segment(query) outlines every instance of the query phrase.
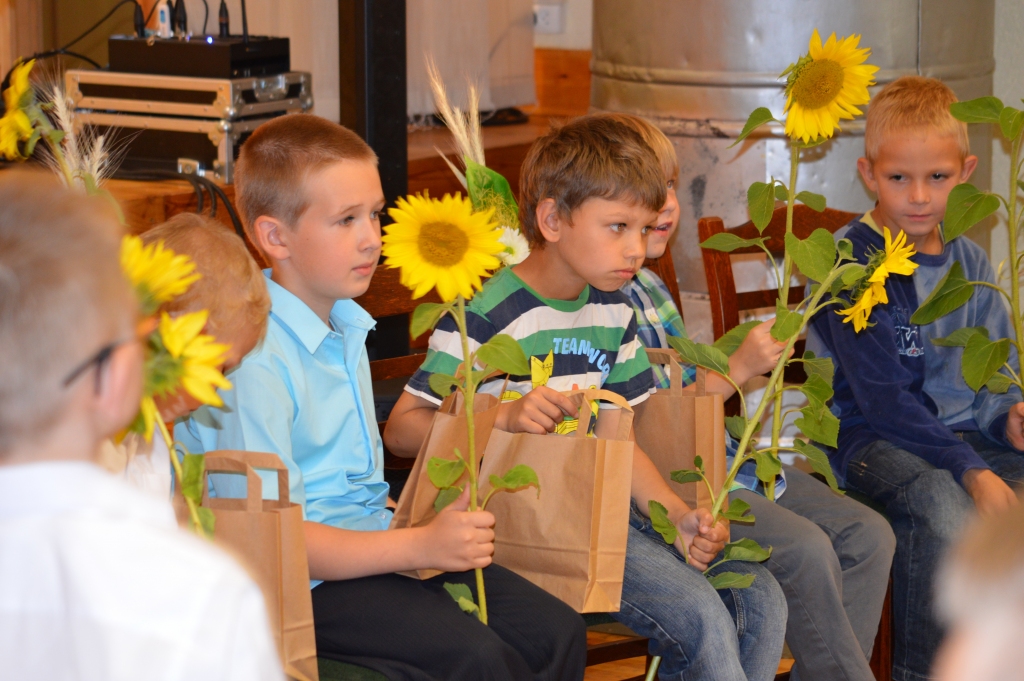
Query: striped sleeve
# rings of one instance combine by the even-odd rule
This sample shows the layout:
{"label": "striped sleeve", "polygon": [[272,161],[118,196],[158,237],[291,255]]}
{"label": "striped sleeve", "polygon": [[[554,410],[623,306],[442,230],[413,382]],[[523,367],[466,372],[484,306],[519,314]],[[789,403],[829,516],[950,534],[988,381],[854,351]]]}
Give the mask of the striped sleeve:
{"label": "striped sleeve", "polygon": [[618,353],[602,388],[619,394],[632,405],[645,401],[655,387],[653,372],[637,333],[637,322],[631,305],[626,305],[629,321],[625,328]]}
{"label": "striped sleeve", "polygon": [[[456,323],[450,315],[446,315],[438,324],[431,335],[427,355],[422,365],[411,378],[404,389],[408,392],[440,406],[443,398],[432,390],[429,385],[429,377],[434,373],[454,375],[463,359],[461,340]],[[493,324],[485,317],[467,309],[467,327],[471,353],[496,334]]]}

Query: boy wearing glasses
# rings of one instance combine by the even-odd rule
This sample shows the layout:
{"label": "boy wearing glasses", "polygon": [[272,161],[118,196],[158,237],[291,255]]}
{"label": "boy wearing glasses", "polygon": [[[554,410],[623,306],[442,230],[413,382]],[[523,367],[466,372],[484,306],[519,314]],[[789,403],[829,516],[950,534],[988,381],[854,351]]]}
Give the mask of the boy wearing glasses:
{"label": "boy wearing glasses", "polygon": [[100,443],[127,425],[138,410],[142,384],[142,351],[135,337],[137,302],[119,267],[119,228],[102,204],[70,192],[47,176],[6,170],[0,174],[0,663],[6,678],[45,679],[70,678],[95,679],[283,679],[260,591],[238,566],[212,546],[178,530],[170,506],[141,493],[103,471],[96,463]]}

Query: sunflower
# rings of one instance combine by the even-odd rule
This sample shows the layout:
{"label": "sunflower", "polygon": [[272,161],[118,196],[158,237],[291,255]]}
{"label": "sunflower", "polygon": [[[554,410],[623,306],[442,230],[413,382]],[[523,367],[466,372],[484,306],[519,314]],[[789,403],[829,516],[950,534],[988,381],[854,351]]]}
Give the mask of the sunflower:
{"label": "sunflower", "polygon": [[222,406],[223,402],[216,389],[229,389],[233,386],[223,375],[220,368],[224,364],[229,345],[216,342],[213,336],[200,334],[208,319],[208,311],[203,310],[172,318],[164,312],[161,316],[159,331],[163,345],[172,358],[180,362],[179,374],[181,387],[201,403],[217,407]]}
{"label": "sunflower", "polygon": [[385,227],[383,252],[388,267],[401,268],[401,283],[413,291],[413,298],[419,298],[435,287],[443,301],[450,302],[460,295],[466,299],[471,298],[475,289],[481,289],[481,278],[502,265],[496,255],[505,251],[506,247],[500,240],[502,233],[493,219],[493,210],[474,213],[471,201],[457,193],[454,197],[447,194],[440,200],[420,195],[398,199],[396,207],[388,211],[395,223]]}
{"label": "sunflower", "polygon": [[137,293],[144,315],[148,316],[154,313],[160,304],[171,300],[187,291],[190,285],[202,276],[195,271],[195,265],[189,256],[178,254],[164,247],[162,242],[145,246],[139,237],[130,235],[123,237],[120,256],[122,269]]}
{"label": "sunflower", "polygon": [[863,281],[867,284],[854,304],[836,312],[841,316],[845,316],[844,323],[852,322],[857,333],[868,327],[868,319],[874,306],[878,304],[887,304],[888,300],[885,283],[890,274],[911,275],[919,265],[909,259],[916,252],[913,245],[906,245],[906,235],[902,230],[894,241],[887,226],[883,228],[885,247],[870,260],[867,269],[871,274]]}
{"label": "sunflower", "polygon": [[11,79],[11,86],[4,92],[5,114],[0,120],[0,155],[10,160],[19,160],[24,158],[19,147],[19,143],[30,138],[33,132],[33,127],[30,119],[24,109],[31,104],[33,92],[29,79],[29,74],[34,64],[34,59],[13,68]]}
{"label": "sunflower", "polygon": [[867,88],[875,83],[873,77],[879,67],[864,64],[870,53],[870,48],[858,48],[860,34],[837,40],[834,32],[823,46],[816,28],[809,43],[809,52],[781,74],[787,77],[785,110],[787,114],[785,130],[787,137],[801,139],[805,144],[813,140],[831,138],[841,119],[851,120],[862,113],[857,107],[868,103],[870,98]]}

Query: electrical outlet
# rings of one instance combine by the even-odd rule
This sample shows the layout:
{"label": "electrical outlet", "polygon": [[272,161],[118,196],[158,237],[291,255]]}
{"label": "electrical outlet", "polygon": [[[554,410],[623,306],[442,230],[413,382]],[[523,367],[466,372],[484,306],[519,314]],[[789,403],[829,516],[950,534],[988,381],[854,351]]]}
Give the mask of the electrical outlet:
{"label": "electrical outlet", "polygon": [[563,3],[551,4],[539,4],[534,4],[534,25],[536,33],[551,34],[556,34],[563,33],[565,29],[564,17],[565,13],[565,7]]}

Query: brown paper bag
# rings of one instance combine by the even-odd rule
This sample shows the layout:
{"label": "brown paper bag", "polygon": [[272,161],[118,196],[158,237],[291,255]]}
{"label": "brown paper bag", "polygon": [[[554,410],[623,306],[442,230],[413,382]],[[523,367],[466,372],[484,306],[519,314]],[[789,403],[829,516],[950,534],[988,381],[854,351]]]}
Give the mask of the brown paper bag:
{"label": "brown paper bag", "polygon": [[[455,392],[443,401],[441,406],[435,414],[430,428],[417,456],[407,482],[399,499],[390,525],[391,529],[423,526],[430,523],[435,516],[434,503],[439,491],[430,481],[427,470],[427,462],[434,457],[456,461],[455,448],[465,457],[468,451],[468,430],[462,393]],[[495,421],[500,403],[497,398],[486,394],[475,394],[474,404],[475,447],[478,461],[486,446]],[[433,568],[400,573],[422,579],[428,579],[442,572]],[[465,485],[469,475],[465,472],[457,485]]]}
{"label": "brown paper bag", "polygon": [[677,353],[673,350],[646,349],[650,362],[668,365],[671,384],[669,389],[660,389],[637,407],[635,431],[637,444],[648,456],[675,492],[692,508],[702,507],[710,509],[713,503],[706,486],[701,482],[681,484],[670,481],[670,471],[682,469],[695,469],[695,456],[702,458],[708,480],[715,490],[719,489],[727,477],[723,396],[717,393],[709,394],[705,391],[706,369],[697,367],[696,391],[683,393],[682,370]]}
{"label": "brown paper bag", "polygon": [[[318,672],[308,566],[301,507],[289,501],[288,470],[277,455],[265,453],[221,450],[208,453],[205,458],[205,473],[244,473],[247,479],[247,497],[243,499],[209,498],[209,485],[204,478],[202,506],[211,509],[215,516],[214,542],[228,550],[239,560],[262,590],[267,604],[271,629],[274,634],[285,672],[290,678],[306,681],[318,681]],[[262,480],[255,468],[278,470],[278,500],[262,500]]]}
{"label": "brown paper bag", "polygon": [[[633,445],[630,436],[634,412],[621,396],[604,390],[588,389],[564,393],[579,404],[580,418],[576,431],[570,435],[492,432],[482,461],[481,494],[485,496],[492,487],[488,480],[491,475],[501,476],[513,467],[525,463],[537,472],[541,490],[539,496],[532,487],[516,492],[498,491],[486,507],[496,516],[494,562],[513,571],[567,603],[579,612],[615,612],[620,606],[629,517]],[[592,413],[588,402],[597,398],[611,402],[621,409],[601,409],[595,437],[586,437]]]}

